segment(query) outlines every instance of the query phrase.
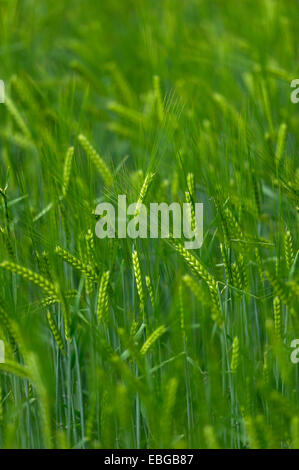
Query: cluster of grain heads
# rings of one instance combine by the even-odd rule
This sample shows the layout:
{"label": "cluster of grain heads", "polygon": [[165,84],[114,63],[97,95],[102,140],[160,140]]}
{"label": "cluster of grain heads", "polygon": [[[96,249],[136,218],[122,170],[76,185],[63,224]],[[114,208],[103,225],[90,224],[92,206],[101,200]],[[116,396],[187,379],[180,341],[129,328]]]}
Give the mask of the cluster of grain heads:
{"label": "cluster of grain heads", "polygon": [[67,151],[64,165],[63,174],[63,182],[62,193],[63,197],[65,197],[67,193],[69,186],[71,171],[72,164],[74,152],[74,148],[72,145]]}
{"label": "cluster of grain heads", "polygon": [[44,292],[50,296],[56,297],[56,291],[54,285],[44,277],[24,267],[9,261],[3,261],[0,265],[3,268],[14,273],[15,273],[28,280],[40,287]]}
{"label": "cluster of grain heads", "polygon": [[230,368],[232,373],[238,372],[237,371],[239,364],[239,341],[238,337],[235,337],[233,341],[232,349],[231,366]]}
{"label": "cluster of grain heads", "polygon": [[[50,296],[42,299],[41,302],[42,307],[48,307],[56,303],[59,303],[60,301],[59,297],[57,296]],[[66,291],[65,294],[64,294],[67,299],[71,299],[77,296],[78,292],[77,290],[68,290],[70,291]]]}
{"label": "cluster of grain heads", "polygon": [[139,260],[137,251],[135,249],[132,254],[133,268],[136,282],[140,305],[140,311],[143,311],[144,307],[145,300],[143,286],[141,272]]}
{"label": "cluster of grain heads", "polygon": [[113,177],[111,172],[105,162],[102,158],[92,146],[88,140],[84,135],[80,134],[78,137],[78,139],[80,143],[84,149],[86,153],[96,168],[103,178],[107,186],[111,186],[113,183]]}
{"label": "cluster of grain heads", "polygon": [[140,354],[144,357],[149,350],[154,344],[166,331],[166,327],[163,325],[161,325],[149,336],[143,345],[140,350]]}
{"label": "cluster of grain heads", "polygon": [[108,291],[107,293],[110,275],[110,271],[107,271],[102,274],[100,284],[97,303],[97,315],[99,324],[101,321],[107,322],[108,318],[107,319],[108,311]]}

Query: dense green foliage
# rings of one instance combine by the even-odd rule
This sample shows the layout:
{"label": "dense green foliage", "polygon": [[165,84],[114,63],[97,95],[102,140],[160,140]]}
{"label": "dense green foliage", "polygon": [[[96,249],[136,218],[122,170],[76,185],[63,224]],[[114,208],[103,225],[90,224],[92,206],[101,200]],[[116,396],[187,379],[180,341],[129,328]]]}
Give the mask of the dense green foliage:
{"label": "dense green foliage", "polygon": [[[5,362],[0,365],[0,446],[8,448],[70,447],[83,448],[177,447],[182,448],[299,448],[299,364],[291,363],[291,341],[299,336],[298,208],[299,204],[299,105],[290,101],[290,82],[298,76],[298,1],[286,0],[43,0],[0,0],[0,74],[6,85],[6,103],[0,105],[0,338],[5,342]],[[128,202],[195,201],[204,203],[204,242],[201,249],[185,251],[179,243],[161,239],[98,239],[95,235],[95,209],[98,201],[116,202],[118,194],[127,194]]]}

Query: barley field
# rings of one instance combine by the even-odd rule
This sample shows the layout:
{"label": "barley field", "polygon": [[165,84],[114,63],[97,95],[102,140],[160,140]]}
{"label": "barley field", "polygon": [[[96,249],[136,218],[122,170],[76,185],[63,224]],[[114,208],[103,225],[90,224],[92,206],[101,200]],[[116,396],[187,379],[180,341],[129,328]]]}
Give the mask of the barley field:
{"label": "barley field", "polygon": [[[5,102],[0,104],[0,338],[5,353],[0,365],[0,447],[8,449],[60,448],[91,449],[169,448],[178,449],[250,449],[299,448],[299,352],[294,349],[299,333],[299,274],[298,263],[299,177],[299,103],[291,102],[291,82],[299,77],[298,44],[299,3],[294,0],[42,0],[0,0],[0,79],[5,83]],[[117,207],[118,195],[126,195],[128,203],[174,203],[203,203],[203,243],[200,249],[185,249],[183,238],[97,238],[97,205],[107,201]]]}

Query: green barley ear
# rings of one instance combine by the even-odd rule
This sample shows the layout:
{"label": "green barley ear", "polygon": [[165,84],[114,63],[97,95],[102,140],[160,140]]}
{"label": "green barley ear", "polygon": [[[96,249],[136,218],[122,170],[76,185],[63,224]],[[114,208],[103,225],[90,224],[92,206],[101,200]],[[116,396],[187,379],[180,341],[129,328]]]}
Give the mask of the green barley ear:
{"label": "green barley ear", "polygon": [[159,121],[162,122],[164,118],[164,106],[161,93],[160,78],[157,74],[153,78],[153,85],[156,103],[157,113]]}
{"label": "green barley ear", "polygon": [[153,307],[154,307],[155,303],[155,301],[153,289],[151,281],[150,276],[145,276],[146,285],[148,290],[151,302]]}
{"label": "green barley ear", "polygon": [[239,364],[239,340],[237,336],[236,336],[233,341],[232,349],[231,368],[231,372],[234,373],[237,371]]}
{"label": "green barley ear", "polygon": [[31,135],[29,130],[23,118],[14,103],[10,97],[6,96],[5,99],[5,104],[9,113],[10,113],[15,122],[21,131],[22,131],[23,135],[22,137],[25,137],[31,140]]}
{"label": "green barley ear", "polygon": [[57,291],[57,296],[61,305],[61,310],[63,318],[65,340],[68,342],[72,342],[71,333],[71,312],[69,306],[69,305],[66,301],[64,292],[62,291],[59,283],[55,283],[56,293]]}
{"label": "green barley ear", "polygon": [[238,222],[232,212],[227,206],[224,210],[224,217],[226,220],[226,226],[228,227],[231,240],[232,239],[237,239],[241,240],[244,239],[244,236],[240,226]]}
{"label": "green barley ear", "polygon": [[30,281],[40,287],[44,292],[50,296],[56,296],[56,291],[54,286],[52,283],[42,276],[24,267],[14,263],[7,261],[3,261],[0,265],[3,268],[19,275],[25,279]]}
{"label": "green barley ear", "polygon": [[10,233],[8,233],[8,230],[3,228],[4,227],[0,227],[0,231],[4,239],[4,242],[7,248],[7,250],[8,254],[11,259],[15,259],[16,258],[15,253],[15,249],[12,242],[12,237]]}
{"label": "green barley ear", "polygon": [[[91,230],[89,228],[86,235],[85,236],[87,253],[87,257],[88,265],[92,267],[96,271],[96,267],[94,259],[94,240],[93,235]],[[90,278],[86,277],[85,284],[86,294],[89,295],[93,292],[93,286],[94,288],[93,282]]]}
{"label": "green barley ear", "polygon": [[223,325],[223,317],[219,298],[217,281],[214,278],[208,271],[199,261],[195,256],[182,246],[182,244],[178,243],[173,239],[170,238],[168,241],[174,248],[183,258],[189,266],[195,275],[204,280],[208,286],[211,299],[212,303],[212,318],[217,324],[221,328]]}
{"label": "green barley ear", "polygon": [[102,275],[99,289],[97,305],[97,312],[98,322],[104,321],[106,322],[107,320],[108,308],[108,292],[107,294],[109,280],[110,276],[110,271],[105,271]]}
{"label": "green barley ear", "polygon": [[62,337],[60,333],[53,317],[50,311],[47,311],[47,319],[52,333],[57,345],[61,351],[64,356],[65,354],[65,346]]}
{"label": "green barley ear", "polygon": [[161,433],[163,438],[168,439],[171,434],[171,430],[172,420],[174,417],[175,406],[177,394],[178,384],[178,380],[174,377],[167,382],[167,389],[164,400],[163,413],[161,419],[161,427],[162,431]]}
{"label": "green barley ear", "polygon": [[135,213],[135,217],[139,215],[140,207],[141,205],[144,201],[147,195],[151,184],[154,178],[155,174],[153,173],[148,173],[145,178],[141,189],[140,192],[140,193],[136,206]]}
{"label": "green barley ear", "polygon": [[183,258],[187,264],[191,269],[195,275],[207,282],[213,279],[212,275],[208,272],[208,271],[190,251],[185,248],[184,248],[182,244],[175,241],[175,239],[170,238],[168,241],[173,247]]}
{"label": "green barley ear", "polygon": [[204,436],[207,444],[208,449],[220,449],[220,448],[213,426],[207,425],[209,426],[205,426],[203,432],[204,432]]}
{"label": "green barley ear", "polygon": [[55,250],[55,253],[62,257],[65,261],[81,272],[84,276],[95,282],[99,281],[98,280],[98,277],[95,271],[90,265],[83,263],[76,257],[66,250],[59,246],[57,246]]}
{"label": "green barley ear", "polygon": [[187,188],[189,190],[185,192],[186,202],[190,205],[191,211],[191,227],[194,232],[196,229],[196,223],[194,207],[195,197],[195,191],[194,174],[192,173],[188,173],[187,178]]}
{"label": "green barley ear", "polygon": [[133,251],[132,256],[133,266],[135,277],[140,304],[140,310],[143,311],[144,307],[144,295],[140,265],[138,256],[137,251]]}
{"label": "green barley ear", "polygon": [[46,277],[52,282],[53,282],[52,271],[52,266],[50,262],[48,253],[45,251],[43,251],[42,254],[42,260],[43,272]]}
{"label": "green barley ear", "polygon": [[[239,268],[237,264],[235,263],[233,263],[231,267],[232,269],[232,275],[233,283],[234,287],[240,291],[242,290],[242,283]],[[241,292],[237,292],[238,295],[241,295]]]}
{"label": "green barley ear", "polygon": [[191,197],[194,201],[195,195],[195,187],[194,174],[190,172],[189,172],[187,176],[187,187]]}
{"label": "green barley ear", "polygon": [[129,335],[131,339],[134,338],[135,334],[137,333],[138,323],[137,321],[133,320],[130,330],[130,334]]}
{"label": "green barley ear", "polygon": [[222,312],[221,305],[219,297],[217,281],[216,283],[215,279],[210,279],[207,283],[209,290],[210,295],[212,304],[211,312],[211,316],[213,320],[218,326],[219,328],[223,328],[224,322],[224,320]]}
{"label": "green barley ear", "polygon": [[238,265],[241,278],[242,288],[245,291],[248,286],[248,281],[247,266],[245,263],[244,258],[242,254],[240,254],[238,258]]}
{"label": "green barley ear", "polygon": [[16,347],[17,341],[17,337],[15,329],[14,324],[10,318],[2,307],[0,307],[0,323],[2,328],[3,326],[6,333],[7,333],[7,337],[9,341],[10,345],[13,349]]}
{"label": "green barley ear", "polygon": [[285,254],[285,258],[288,271],[290,271],[291,268],[294,261],[294,257],[293,240],[290,231],[286,231],[284,240]]}
{"label": "green barley ear", "polygon": [[98,171],[102,176],[107,186],[111,186],[113,182],[113,177],[108,167],[104,161],[92,146],[85,136],[81,134],[78,137],[78,139],[83,148]]}
{"label": "green barley ear", "polygon": [[95,392],[93,391],[91,394],[88,412],[86,423],[85,432],[85,436],[87,441],[90,442],[92,441],[94,424],[96,416],[97,404],[97,397]]}
{"label": "green barley ear", "polygon": [[185,274],[182,279],[185,284],[186,284],[193,293],[197,299],[201,302],[203,302],[203,296],[199,285],[194,278],[189,275]]}
{"label": "green barley ear", "polygon": [[166,329],[164,325],[162,325],[156,329],[148,338],[143,345],[140,351],[140,353],[143,357],[146,354],[153,345],[166,331]]}
{"label": "green barley ear", "polygon": [[282,123],[279,128],[278,133],[276,150],[275,154],[276,164],[278,166],[281,160],[283,153],[285,145],[286,135],[287,127],[285,123]]}
{"label": "green barley ear", "polygon": [[31,379],[31,372],[28,368],[27,366],[21,365],[15,361],[11,360],[5,360],[5,362],[4,363],[0,363],[0,371],[4,371],[12,374],[23,379]]}
{"label": "green barley ear", "polygon": [[[48,307],[56,303],[60,303],[60,300],[58,296],[49,296],[42,299],[41,302],[42,307]],[[78,291],[74,290],[72,290],[65,292],[65,294],[64,294],[67,299],[71,299],[77,296],[78,295]]]}
{"label": "green barley ear", "polygon": [[191,227],[192,231],[195,231],[196,229],[196,223],[194,207],[194,203],[190,194],[187,190],[185,193],[186,202],[189,204],[190,209]]}
{"label": "green barley ear", "polygon": [[94,254],[94,249],[95,247],[93,234],[91,230],[89,228],[85,237],[87,246],[87,250],[88,258],[90,262],[93,260]]}
{"label": "green barley ear", "polygon": [[74,147],[70,146],[67,152],[64,165],[63,176],[63,182],[62,193],[65,198],[66,195],[68,190],[70,179],[72,163],[74,152]]}
{"label": "green barley ear", "polygon": [[288,289],[287,288],[287,284],[282,281],[275,276],[266,271],[266,276],[271,283],[273,288],[273,290],[276,296],[279,297],[281,301],[285,304],[289,306],[290,302],[290,293]]}
{"label": "green barley ear", "polygon": [[108,109],[114,112],[123,118],[139,126],[141,125],[145,126],[147,125],[146,116],[140,112],[126,106],[120,104],[114,101],[110,101],[107,106]]}
{"label": "green barley ear", "polygon": [[117,412],[121,426],[125,429],[129,429],[130,427],[130,403],[127,386],[121,383],[117,385],[116,390],[116,404]]}
{"label": "green barley ear", "polygon": [[107,64],[107,67],[111,74],[117,87],[118,88],[123,99],[126,103],[129,106],[133,106],[134,102],[134,96],[130,86],[127,81],[123,74],[119,68],[115,62]]}
{"label": "green barley ear", "polygon": [[281,325],[282,327],[281,320],[281,304],[280,300],[278,296],[276,296],[273,301],[274,313],[274,323],[275,333],[278,338],[282,337],[281,336]]}

